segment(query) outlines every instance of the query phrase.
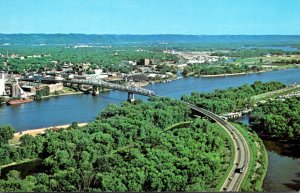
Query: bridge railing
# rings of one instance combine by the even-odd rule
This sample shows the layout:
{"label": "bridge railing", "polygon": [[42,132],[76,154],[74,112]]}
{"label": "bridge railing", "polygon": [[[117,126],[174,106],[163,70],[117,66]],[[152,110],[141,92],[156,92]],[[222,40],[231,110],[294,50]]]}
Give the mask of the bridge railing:
{"label": "bridge railing", "polygon": [[123,91],[127,92],[131,92],[137,94],[148,96],[155,96],[155,92],[143,88],[130,86],[121,85],[113,83],[110,83],[93,77],[89,79],[74,79],[70,80],[62,79],[46,78],[42,78],[38,77],[39,78],[23,78],[19,80],[36,81],[51,81],[68,83],[81,84],[96,86],[103,87],[111,89]]}

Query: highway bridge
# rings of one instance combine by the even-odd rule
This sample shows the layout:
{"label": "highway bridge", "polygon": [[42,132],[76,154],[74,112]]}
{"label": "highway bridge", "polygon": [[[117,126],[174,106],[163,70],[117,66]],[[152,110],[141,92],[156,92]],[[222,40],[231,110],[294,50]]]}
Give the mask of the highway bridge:
{"label": "highway bridge", "polygon": [[89,85],[93,86],[93,89],[98,87],[111,89],[128,92],[128,101],[133,101],[134,99],[134,94],[137,94],[147,96],[155,96],[155,92],[150,90],[145,89],[140,87],[128,86],[111,83],[104,81],[96,77],[91,76],[89,79],[70,79],[72,80],[65,79],[61,79],[47,78],[43,77],[43,78],[38,77],[32,78],[21,78],[18,80],[25,81],[29,81],[38,82],[36,81],[43,82],[57,82],[74,84],[81,85]]}
{"label": "highway bridge", "polygon": [[233,141],[235,147],[235,152],[234,165],[231,170],[224,183],[222,186],[220,191],[239,191],[243,180],[247,172],[249,166],[250,156],[250,150],[248,145],[245,139],[241,133],[232,125],[215,114],[202,108],[196,107],[196,106],[189,103],[183,102],[185,103],[194,111],[198,112],[210,118],[215,121],[225,129],[228,133]]}

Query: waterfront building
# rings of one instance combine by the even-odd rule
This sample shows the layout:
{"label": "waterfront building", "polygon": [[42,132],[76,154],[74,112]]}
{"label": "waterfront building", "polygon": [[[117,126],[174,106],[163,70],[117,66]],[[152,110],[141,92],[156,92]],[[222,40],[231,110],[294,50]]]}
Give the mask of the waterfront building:
{"label": "waterfront building", "polygon": [[2,73],[0,75],[0,96],[3,95],[7,94],[5,92],[5,75],[6,74]]}
{"label": "waterfront building", "polygon": [[20,94],[20,90],[17,83],[13,83],[11,86],[11,97],[17,97],[15,98],[20,97],[21,93]]}

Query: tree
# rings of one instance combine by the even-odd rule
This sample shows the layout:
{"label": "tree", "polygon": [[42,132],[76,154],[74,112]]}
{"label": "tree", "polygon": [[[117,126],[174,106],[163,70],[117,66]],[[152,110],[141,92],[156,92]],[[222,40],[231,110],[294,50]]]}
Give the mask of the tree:
{"label": "tree", "polygon": [[4,125],[0,127],[0,145],[7,144],[9,139],[12,139],[16,130],[13,127],[9,125]]}

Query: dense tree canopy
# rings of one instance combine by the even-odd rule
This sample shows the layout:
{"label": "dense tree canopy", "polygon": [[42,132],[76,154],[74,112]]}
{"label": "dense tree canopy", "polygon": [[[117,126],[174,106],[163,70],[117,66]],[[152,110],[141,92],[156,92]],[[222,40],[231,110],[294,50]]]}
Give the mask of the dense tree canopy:
{"label": "dense tree canopy", "polygon": [[109,105],[95,120],[84,127],[79,128],[75,122],[70,128],[58,132],[50,131],[36,137],[25,135],[21,138],[21,146],[16,149],[24,149],[24,157],[34,157],[42,159],[45,170],[36,176],[28,176],[24,179],[19,179],[18,174],[9,173],[6,180],[0,180],[0,191],[14,191],[18,188],[24,191],[199,191],[210,190],[215,187],[219,177],[223,175],[224,169],[226,144],[217,124],[198,118],[191,118],[191,111],[188,106],[179,101],[164,98],[152,97],[148,102],[136,101],[134,105],[124,101],[121,106]]}
{"label": "dense tree canopy", "polygon": [[258,105],[254,110],[251,117],[250,116],[250,121],[251,127],[263,136],[271,138],[284,139],[284,140],[289,139],[300,139],[300,98],[293,97],[285,100],[270,100],[265,103]]}
{"label": "dense tree canopy", "polygon": [[1,126],[0,129],[0,142],[1,146],[3,144],[7,144],[9,139],[13,138],[13,135],[15,131],[16,130],[9,125],[3,125],[5,126]]}
{"label": "dense tree canopy", "polygon": [[194,104],[198,106],[209,110],[216,113],[232,112],[238,110],[244,109],[245,107],[249,107],[253,105],[253,101],[250,100],[252,96],[280,89],[285,87],[285,85],[279,82],[270,82],[264,83],[260,81],[256,81],[251,85],[245,84],[239,87],[233,88],[232,87],[223,90],[217,89],[213,92],[209,93],[205,93],[193,92],[190,97],[186,95],[182,97],[183,100]]}
{"label": "dense tree canopy", "polygon": [[244,64],[240,65],[232,64],[223,64],[219,65],[213,64],[191,64],[184,68],[183,74],[185,75],[189,75],[191,74],[199,76],[204,75],[210,75],[229,74],[239,73],[254,72],[258,72],[263,70],[262,66],[258,65],[248,65]]}

